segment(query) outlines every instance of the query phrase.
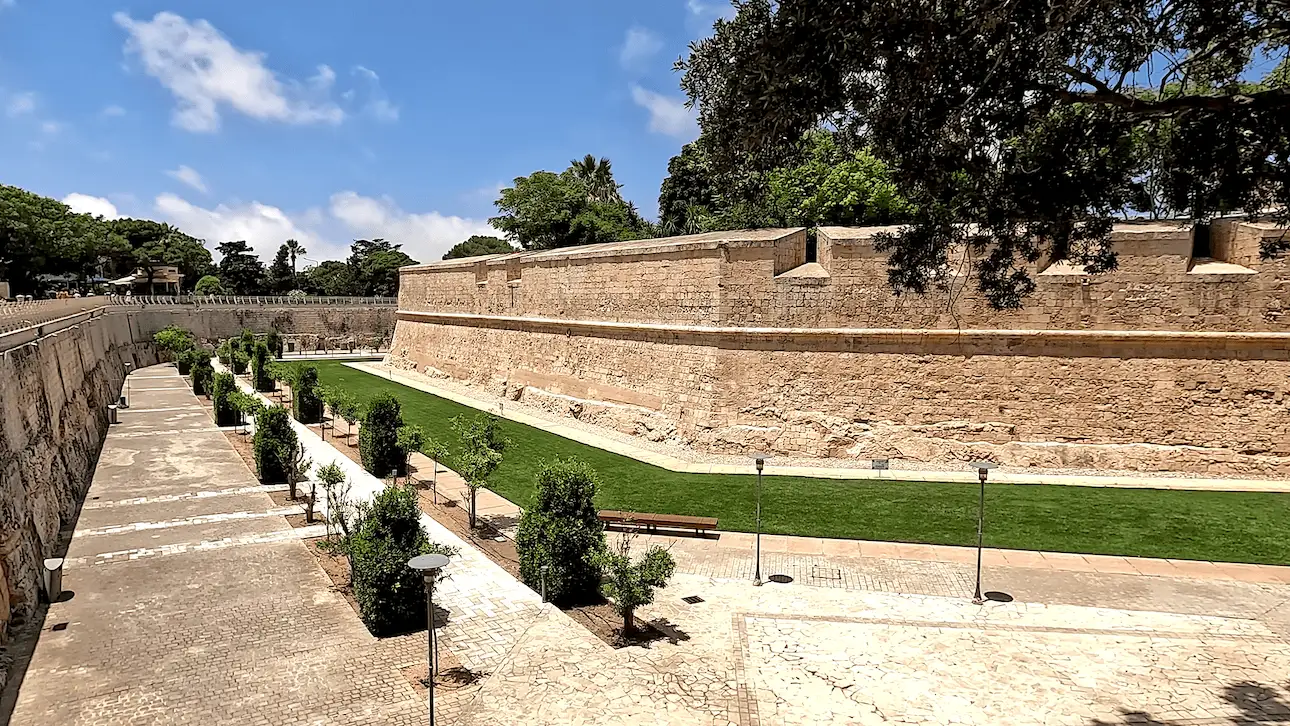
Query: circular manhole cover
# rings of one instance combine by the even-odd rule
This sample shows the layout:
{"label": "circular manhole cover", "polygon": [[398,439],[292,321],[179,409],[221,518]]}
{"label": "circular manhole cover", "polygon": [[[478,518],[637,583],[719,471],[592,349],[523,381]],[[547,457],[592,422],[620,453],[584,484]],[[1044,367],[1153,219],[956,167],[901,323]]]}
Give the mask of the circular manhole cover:
{"label": "circular manhole cover", "polygon": [[996,591],[985,592],[984,595],[985,599],[992,601],[1000,602],[1004,603],[1011,602],[1015,599],[1010,594]]}
{"label": "circular manhole cover", "polygon": [[793,582],[793,578],[790,576],[782,574],[777,574],[769,576],[768,581],[780,584],[787,584]]}

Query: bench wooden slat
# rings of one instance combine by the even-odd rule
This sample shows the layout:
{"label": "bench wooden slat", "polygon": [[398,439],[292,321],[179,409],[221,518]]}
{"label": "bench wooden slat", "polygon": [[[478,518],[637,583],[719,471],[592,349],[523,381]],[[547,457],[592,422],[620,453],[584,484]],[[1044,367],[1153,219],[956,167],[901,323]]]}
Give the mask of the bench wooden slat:
{"label": "bench wooden slat", "polygon": [[671,515],[651,513],[626,512],[615,510],[603,510],[598,512],[598,517],[602,522],[647,527],[651,528],[661,526],[689,529],[715,529],[718,522],[717,518],[682,515]]}

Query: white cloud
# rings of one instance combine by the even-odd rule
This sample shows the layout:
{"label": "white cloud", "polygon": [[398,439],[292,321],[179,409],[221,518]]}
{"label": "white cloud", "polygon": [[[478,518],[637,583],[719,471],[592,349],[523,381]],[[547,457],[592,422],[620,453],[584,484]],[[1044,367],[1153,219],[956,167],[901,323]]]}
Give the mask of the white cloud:
{"label": "white cloud", "polygon": [[165,171],[166,175],[183,183],[202,193],[207,193],[208,189],[201,176],[197,171],[185,165],[180,165],[176,170]]}
{"label": "white cloud", "polygon": [[326,254],[328,247],[315,232],[302,226],[280,208],[256,202],[232,205],[221,204],[212,209],[201,208],[173,194],[164,193],[156,197],[154,204],[157,214],[190,235],[206,240],[213,253],[217,245],[226,241],[245,240],[266,263],[271,260],[278,247],[288,239],[296,239],[308,248],[312,256]]}
{"label": "white cloud", "polygon": [[126,110],[121,106],[113,104],[105,107],[101,110],[100,115],[104,117],[120,117],[126,115]]}
{"label": "white cloud", "polygon": [[120,217],[117,207],[107,199],[78,193],[72,193],[63,198],[62,202],[70,208],[73,212],[103,217],[107,219],[116,219]]}
{"label": "white cloud", "polygon": [[297,239],[308,249],[308,257],[313,260],[344,259],[353,238],[381,238],[403,245],[403,250],[419,261],[438,260],[453,245],[475,234],[500,235],[484,221],[437,213],[406,213],[392,199],[365,197],[351,190],[332,195],[326,209],[312,208],[297,214],[290,214],[277,207],[257,202],[216,205],[213,209],[197,206],[174,194],[162,194],[155,199],[155,211],[158,217],[175,225],[187,233],[206,240],[212,251],[223,241],[246,240],[266,264],[271,258],[286,239]]}
{"label": "white cloud", "polygon": [[404,212],[391,199],[364,197],[351,190],[332,195],[329,207],[330,214],[354,234],[364,238],[381,238],[403,245],[403,250],[414,259],[424,262],[440,259],[449,248],[475,234],[500,236],[498,232],[484,221],[431,212],[418,214]]}
{"label": "white cloud", "polygon": [[62,131],[65,126],[57,121],[47,120],[40,123],[40,129],[45,135],[50,136],[56,135]]}
{"label": "white cloud", "polygon": [[693,18],[706,24],[714,23],[718,19],[732,20],[736,14],[736,8],[729,2],[706,2],[702,0],[687,0],[687,7],[690,14]]}
{"label": "white cloud", "polygon": [[640,27],[633,27],[627,30],[625,38],[619,52],[619,62],[625,69],[638,69],[647,61],[653,58],[663,47],[663,41],[658,36],[648,29]]}
{"label": "white cloud", "polygon": [[631,88],[633,101],[638,105],[648,110],[650,115],[649,130],[688,141],[698,137],[697,115],[695,110],[685,107],[685,98],[671,97],[653,92],[633,84]]}
{"label": "white cloud", "polygon": [[288,79],[284,81],[265,65],[264,53],[240,50],[206,20],[189,21],[174,13],[160,12],[150,21],[137,21],[120,11],[113,16],[116,23],[130,34],[124,50],[137,55],[146,73],[155,78],[178,100],[173,119],[174,124],[192,132],[213,132],[219,129],[221,105],[256,119],[293,124],[341,123],[345,114],[328,96],[336,75],[328,66],[320,66],[317,74],[303,83]]}
{"label": "white cloud", "polygon": [[[381,122],[390,123],[398,121],[400,116],[400,109],[390,101],[380,85],[380,77],[375,71],[360,65],[353,69],[354,74],[361,77],[369,88],[367,101],[362,108],[363,112]],[[356,96],[355,90],[351,89],[341,95],[347,102],[353,100]]]}
{"label": "white cloud", "polygon": [[6,115],[12,118],[33,113],[36,107],[36,95],[33,91],[13,94],[8,99],[5,106],[5,111]]}
{"label": "white cloud", "polygon": [[0,8],[7,8],[16,6],[16,0],[0,0]]}

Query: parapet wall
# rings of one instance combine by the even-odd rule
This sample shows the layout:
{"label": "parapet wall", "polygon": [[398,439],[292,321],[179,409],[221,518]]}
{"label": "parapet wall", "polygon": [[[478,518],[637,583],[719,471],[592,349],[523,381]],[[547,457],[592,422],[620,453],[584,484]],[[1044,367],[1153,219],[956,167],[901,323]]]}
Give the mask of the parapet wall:
{"label": "parapet wall", "polygon": [[1104,275],[1088,275],[1059,260],[1035,265],[1037,290],[1019,311],[995,312],[957,275],[950,290],[925,296],[893,296],[886,282],[886,257],[873,248],[878,229],[823,228],[818,234],[816,263],[807,263],[805,230],[733,232],[457,260],[404,268],[392,361],[405,368],[472,381],[618,430],[707,450],[736,453],[756,449],[796,455],[955,461],[981,457],[1028,466],[1281,475],[1290,471],[1290,265],[1258,258],[1259,241],[1280,231],[1265,225],[1222,219],[1212,226],[1210,258],[1195,258],[1191,228],[1157,224],[1120,225],[1114,232],[1120,268]]}
{"label": "parapet wall", "polygon": [[394,324],[394,308],[358,305],[328,309],[317,306],[263,306],[196,308],[190,305],[107,306],[83,313],[58,306],[68,301],[56,301],[55,311],[74,315],[36,328],[0,335],[0,643],[4,642],[9,621],[29,616],[36,604],[40,562],[60,551],[60,533],[74,521],[93,473],[107,428],[106,406],[119,396],[126,361],[139,368],[158,362],[151,336],[169,324],[188,327],[200,338],[213,340],[235,336],[245,328],[261,333],[275,328],[291,339],[309,343],[325,341],[334,348],[348,341],[388,341]]}

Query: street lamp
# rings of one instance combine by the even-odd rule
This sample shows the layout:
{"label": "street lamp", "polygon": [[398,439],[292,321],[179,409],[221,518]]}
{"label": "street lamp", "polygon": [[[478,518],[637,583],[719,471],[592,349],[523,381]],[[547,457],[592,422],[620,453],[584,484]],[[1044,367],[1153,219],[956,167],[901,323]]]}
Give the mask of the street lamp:
{"label": "street lamp", "polygon": [[756,499],[756,544],[754,585],[760,587],[763,583],[760,568],[761,509],[762,487],[762,475],[765,463],[769,456],[760,452],[751,456],[755,463],[757,474]]}
{"label": "street lamp", "polygon": [[977,470],[980,484],[979,510],[978,514],[976,584],[973,602],[979,605],[984,603],[981,587],[981,577],[984,515],[985,487],[989,470],[998,467],[996,463],[985,461],[975,461],[968,464]]}
{"label": "street lamp", "polygon": [[449,561],[447,557],[441,554],[424,554],[412,558],[408,563],[409,567],[422,573],[426,589],[428,636],[428,675],[427,682],[430,726],[434,726],[435,721],[434,698],[434,682],[437,670],[437,639],[434,626],[433,591],[435,579],[439,571],[447,565]]}

